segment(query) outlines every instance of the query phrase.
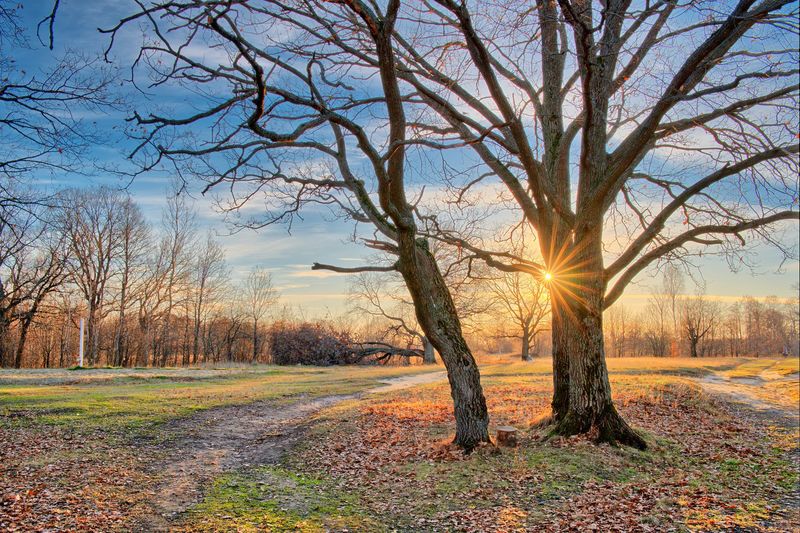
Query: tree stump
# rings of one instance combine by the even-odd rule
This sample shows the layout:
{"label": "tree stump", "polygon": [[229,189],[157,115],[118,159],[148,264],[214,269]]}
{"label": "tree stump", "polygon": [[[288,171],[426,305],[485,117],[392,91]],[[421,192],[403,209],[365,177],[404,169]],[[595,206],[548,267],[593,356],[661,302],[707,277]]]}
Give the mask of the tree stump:
{"label": "tree stump", "polygon": [[497,428],[497,438],[496,438],[498,446],[512,447],[516,447],[518,443],[517,438],[517,428],[510,426],[501,426]]}

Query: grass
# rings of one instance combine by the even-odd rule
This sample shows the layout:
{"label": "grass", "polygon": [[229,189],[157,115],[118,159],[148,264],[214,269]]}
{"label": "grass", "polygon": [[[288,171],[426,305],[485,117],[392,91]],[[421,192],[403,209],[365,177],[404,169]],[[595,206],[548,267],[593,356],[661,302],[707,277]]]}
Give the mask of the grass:
{"label": "grass", "polygon": [[199,410],[263,400],[279,400],[300,396],[314,397],[359,392],[379,385],[381,379],[428,370],[421,367],[335,367],[325,368],[264,366],[251,369],[195,370],[84,370],[72,381],[64,383],[57,370],[47,379],[42,373],[0,375],[0,427],[29,424],[62,425],[76,431],[104,429],[124,431],[153,428],[170,420],[187,416]]}
{"label": "grass", "polygon": [[[207,487],[202,500],[175,524],[179,531],[290,531],[543,530],[642,528],[661,530],[667,523],[683,530],[761,529],[765,520],[776,520],[776,502],[797,488],[798,471],[785,453],[796,446],[796,434],[748,417],[704,395],[694,379],[713,371],[727,377],[755,378],[766,371],[780,377],[768,382],[767,395],[797,395],[797,359],[608,359],[617,408],[645,436],[650,446],[647,452],[596,445],[586,438],[546,439],[535,422],[548,412],[552,385],[549,360],[500,363],[487,357],[480,368],[493,428],[512,424],[521,430],[521,445],[513,449],[482,448],[467,457],[449,445],[453,433],[452,402],[445,382],[340,403],[320,414],[300,445],[280,465],[256,466],[224,474]],[[0,373],[0,439],[7,443],[0,455],[5,470],[0,493],[25,495],[25,509],[68,507],[85,522],[55,521],[55,529],[104,528],[110,512],[113,526],[125,530],[125,516],[147,492],[148,480],[142,466],[160,461],[170,445],[141,447],[130,435],[159,435],[165,423],[205,409],[264,400],[279,402],[369,390],[388,377],[431,370],[423,367],[373,368],[246,367],[191,369],[116,369]],[[76,494],[91,507],[82,512],[76,505]],[[786,530],[798,525],[789,522],[776,528]],[[0,506],[0,530],[5,507]]]}
{"label": "grass", "polygon": [[754,359],[746,362],[725,373],[727,377],[736,379],[737,378],[759,378],[762,372],[775,365],[775,361],[771,359]]}
{"label": "grass", "polygon": [[789,376],[793,374],[800,373],[800,358],[796,357],[787,357],[787,358],[777,361],[769,370],[784,376]]}
{"label": "grass", "polygon": [[295,474],[283,468],[264,466],[249,471],[225,475],[216,480],[204,499],[188,513],[186,529],[194,531],[301,531],[314,532],[351,530],[356,531],[377,531],[381,529],[379,523],[365,514],[359,507],[357,495],[336,491],[328,481],[320,478]]}
{"label": "grass", "polygon": [[521,429],[521,445],[514,449],[482,448],[466,458],[447,444],[452,436],[448,388],[444,385],[429,385],[399,394],[387,394],[328,413],[313,442],[294,452],[285,465],[291,472],[326,477],[330,497],[345,489],[360,492],[362,509],[398,530],[543,530],[638,528],[662,529],[666,524],[685,530],[763,529],[766,519],[775,519],[777,501],[794,491],[798,481],[796,466],[786,460],[786,452],[796,446],[796,434],[779,428],[771,428],[705,396],[691,377],[714,369],[727,372],[751,361],[724,359],[622,359],[609,361],[616,403],[626,418],[644,433],[651,447],[646,452],[595,445],[585,439],[545,439],[534,423],[547,412],[551,385],[546,362],[483,365],[482,377],[493,426],[511,424]]}

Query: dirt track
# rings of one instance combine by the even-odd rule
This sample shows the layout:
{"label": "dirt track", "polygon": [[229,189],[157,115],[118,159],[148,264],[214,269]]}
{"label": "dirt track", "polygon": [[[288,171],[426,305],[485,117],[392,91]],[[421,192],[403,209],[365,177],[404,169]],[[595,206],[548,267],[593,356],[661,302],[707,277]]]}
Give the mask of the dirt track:
{"label": "dirt track", "polygon": [[[765,370],[756,377],[750,378],[731,378],[715,373],[710,374],[698,381],[704,391],[743,409],[747,416],[751,416],[765,424],[780,427],[794,434],[798,446],[789,452],[787,459],[800,470],[800,408],[796,407],[792,408],[762,399],[759,391],[775,381],[797,382],[797,374],[785,376]],[[788,512],[784,515],[779,515],[764,525],[774,530],[789,530],[790,524],[795,524],[800,512],[800,481],[794,493],[781,502],[781,507]]]}
{"label": "dirt track", "polygon": [[274,464],[278,462],[283,454],[299,441],[309,424],[309,418],[320,410],[345,401],[359,398],[367,394],[394,391],[446,379],[445,372],[435,372],[382,380],[382,385],[357,394],[329,396],[310,400],[300,400],[287,405],[273,402],[259,402],[208,410],[174,424],[169,431],[178,436],[165,460],[154,466],[160,480],[146,508],[135,514],[139,517],[132,526],[135,530],[153,531],[166,531],[178,516],[202,498],[202,489],[215,478],[223,473],[254,465]]}
{"label": "dirt track", "polygon": [[760,373],[758,377],[748,378],[729,378],[717,373],[711,373],[698,381],[705,392],[719,397],[731,403],[743,405],[760,417],[776,423],[781,426],[789,428],[797,428],[800,424],[800,412],[796,407],[792,408],[763,399],[759,393],[763,389],[771,382],[778,381],[797,382],[797,376],[782,376],[767,370]]}

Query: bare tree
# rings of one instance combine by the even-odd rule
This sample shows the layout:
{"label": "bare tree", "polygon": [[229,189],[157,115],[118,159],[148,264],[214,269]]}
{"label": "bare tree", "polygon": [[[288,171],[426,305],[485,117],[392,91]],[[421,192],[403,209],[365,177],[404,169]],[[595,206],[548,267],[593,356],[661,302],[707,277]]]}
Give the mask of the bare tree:
{"label": "bare tree", "polygon": [[132,198],[128,197],[123,200],[121,207],[121,220],[119,254],[114,258],[117,263],[115,268],[118,272],[116,303],[117,303],[117,325],[115,335],[112,365],[120,366],[128,366],[130,359],[128,312],[133,302],[139,298],[147,272],[147,258],[153,251],[150,228],[144,218],[140,209],[134,202]]}
{"label": "bare tree", "polygon": [[201,326],[208,318],[208,310],[218,299],[227,283],[227,279],[229,272],[226,266],[224,251],[209,231],[206,241],[198,253],[195,261],[192,284],[193,331],[192,350],[192,363],[197,364],[201,345]]}
{"label": "bare tree", "polygon": [[[0,365],[11,365],[20,369],[29,330],[43,303],[64,281],[64,259],[63,240],[58,233],[50,230],[44,221],[46,216],[32,206],[9,205],[4,209],[5,216],[0,219]],[[12,350],[11,326],[15,323],[19,324],[16,347]]]}
{"label": "bare tree", "polygon": [[174,357],[177,364],[177,336],[173,326],[173,314],[177,308],[188,304],[188,287],[192,264],[192,250],[196,243],[197,232],[195,212],[180,184],[177,180],[172,186],[172,190],[168,197],[168,203],[162,214],[162,225],[163,231],[160,256],[163,262],[163,277],[157,287],[164,305],[159,344],[159,364],[165,367]]}
{"label": "bare tree", "polygon": [[[46,31],[40,32],[40,44],[33,38],[31,29],[23,25],[19,11],[22,4],[16,1],[0,0],[0,104],[2,111],[0,122],[0,217],[12,206],[27,208],[56,205],[57,199],[40,188],[36,189],[18,187],[33,176],[48,172],[82,173],[85,168],[87,147],[98,141],[100,133],[94,125],[82,118],[83,114],[116,107],[120,103],[109,91],[114,79],[113,71],[99,59],[68,52],[57,57],[52,53],[54,38],[53,25],[45,25]],[[48,67],[41,69],[31,68],[28,61],[22,59],[22,53],[47,56]],[[49,43],[49,50],[44,46],[44,32]],[[54,20],[57,9],[52,9],[49,16]]]}
{"label": "bare tree", "polygon": [[[191,117],[139,117],[140,124],[151,127],[142,144],[156,149],[155,160],[208,157],[190,164],[195,172],[244,181],[255,187],[264,183],[264,165],[283,179],[273,198],[282,206],[276,217],[287,218],[312,194],[318,202],[337,204],[355,220],[372,222],[400,253],[400,265],[424,328],[447,322],[458,328],[452,318],[432,320],[430,310],[451,307],[433,265],[410,254],[418,244],[413,205],[407,201],[403,169],[411,152],[472,150],[476,158],[446,158],[447,166],[461,160],[462,196],[494,179],[538,236],[543,264],[483,249],[448,231],[436,235],[501,269],[550,273],[553,319],[555,432],[567,435],[597,429],[599,439],[642,447],[646,444],[621,418],[613,405],[604,356],[602,313],[640,272],[661,261],[708,252],[734,253],[751,235],[778,246],[790,257],[795,252],[782,244],[779,229],[799,217],[795,206],[798,145],[791,125],[797,121],[796,8],[790,0],[743,0],[734,4],[682,3],[667,0],[638,5],[622,0],[606,2],[538,0],[536,6],[443,0],[403,4],[391,1],[384,12],[355,0],[335,4],[307,2],[156,4],[125,20],[121,25],[146,19],[159,30],[144,51],[163,83],[171,79],[193,84],[227,83],[233,90]],[[226,130],[206,144],[168,147],[168,129],[205,122]],[[298,173],[285,152],[290,147],[314,150],[335,163],[338,176],[327,171]],[[346,158],[351,149],[364,154],[378,183],[378,207],[368,203],[361,167]],[[229,65],[204,62],[184,51],[211,41],[230,52]],[[353,115],[369,107],[389,125],[377,146],[379,132]],[[347,76],[355,70],[380,76],[381,89],[373,94]],[[448,368],[470,368],[465,398],[477,398],[477,372],[469,365],[451,366],[441,352]],[[604,228],[612,232],[618,244],[607,266],[604,260]],[[253,24],[293,37],[283,41],[249,33]],[[461,335],[428,333],[434,343],[446,336],[458,346],[453,359],[461,358]],[[211,152],[230,155],[227,173],[214,168]],[[578,153],[575,195],[571,173],[573,153]],[[332,192],[344,189],[353,193],[344,200]],[[435,279],[436,290],[419,279]],[[234,120],[240,110],[248,120]],[[414,23],[394,24],[398,17]]]}
{"label": "bare tree", "polygon": [[654,292],[649,299],[645,313],[645,335],[649,348],[649,355],[660,357],[666,357],[669,353],[669,348],[671,332],[670,306],[671,302],[668,296],[660,292]]}
{"label": "bare tree", "polygon": [[108,300],[110,284],[116,273],[115,266],[121,252],[124,206],[126,199],[121,192],[105,187],[83,190],[73,189],[65,192],[62,197],[63,207],[60,211],[58,224],[67,241],[68,258],[67,265],[71,281],[77,285],[87,306],[87,361],[90,366],[98,362],[101,319],[109,313]]}
{"label": "bare tree", "polygon": [[532,361],[531,343],[535,341],[538,335],[547,329],[546,319],[549,314],[550,306],[546,284],[527,273],[511,272],[487,281],[487,285],[493,296],[498,311],[501,317],[511,317],[520,335],[521,343],[521,357],[523,361]]}
{"label": "bare tree", "polygon": [[607,353],[613,356],[620,357],[625,356],[628,342],[630,340],[628,336],[629,330],[629,322],[633,322],[632,318],[623,304],[617,303],[618,304],[606,309],[606,314],[604,318],[605,336],[607,340]]}
{"label": "bare tree", "polygon": [[728,355],[735,357],[742,355],[744,348],[744,331],[743,310],[741,302],[737,301],[729,305],[724,320],[725,334],[728,340]]}
{"label": "bare tree", "polygon": [[[496,180],[507,190],[507,196],[538,234],[544,264],[531,264],[484,250],[447,233],[441,236],[500,267],[552,274],[554,385],[553,410],[557,433],[570,435],[596,428],[600,439],[645,447],[644,441],[621,419],[613,405],[604,359],[602,313],[640,272],[659,261],[701,253],[734,252],[751,235],[778,246],[790,257],[795,253],[780,240],[781,222],[798,219],[795,203],[798,145],[790,126],[797,121],[796,6],[788,0],[744,1],[720,4],[662,1],[646,3],[538,0],[536,6],[438,0],[408,6],[407,17],[416,22],[396,29],[401,78],[410,86],[409,94],[424,101],[431,113],[414,123],[421,138],[445,149],[469,146],[482,163],[469,173],[462,166],[463,194]],[[619,246],[609,265],[604,264],[605,227]],[[573,195],[572,154],[578,152],[577,189]]]}
{"label": "bare tree", "polygon": [[719,318],[719,306],[717,302],[709,301],[702,293],[692,296],[683,298],[681,304],[681,320],[685,335],[689,345],[689,352],[691,357],[697,357],[703,353],[698,348],[716,324]]}
{"label": "bare tree", "polygon": [[273,287],[271,274],[263,268],[257,267],[250,272],[243,285],[241,293],[243,310],[246,316],[252,320],[252,363],[257,363],[261,348],[259,341],[259,322],[264,319],[270,309],[277,301],[278,297],[277,290]]}
{"label": "bare tree", "polygon": [[[408,199],[406,165],[409,127],[393,35],[401,3],[393,0],[383,10],[353,0],[338,4],[261,2],[183,4],[169,2],[149,7],[123,20],[111,33],[134,21],[157,25],[140,58],[149,60],[160,85],[173,81],[197,87],[210,82],[217,89],[224,87],[228,95],[208,99],[205,109],[188,117],[136,116],[137,123],[147,130],[138,153],[147,169],[161,161],[174,162],[177,169],[208,177],[210,187],[225,182],[240,186],[233,205],[240,205],[261,191],[266,191],[267,217],[254,225],[288,220],[308,201],[327,204],[359,223],[371,224],[374,234],[366,244],[397,257],[396,263],[380,267],[346,268],[318,264],[314,266],[340,272],[400,271],[413,301],[419,324],[444,361],[449,374],[456,421],[456,443],[468,449],[488,439],[488,414],[476,363],[464,337],[453,299],[426,240],[419,237],[414,203]],[[204,64],[189,50],[212,42],[229,52],[230,64]],[[215,126],[204,130],[213,136],[198,143],[170,135],[170,129],[192,127],[195,134],[204,122]],[[382,81],[379,86],[362,84],[365,68]],[[293,37],[276,42],[267,27]],[[381,128],[374,127],[373,115],[383,116]],[[251,23],[262,28],[258,36],[250,34]],[[158,66],[164,60],[175,67],[164,71]],[[371,59],[364,62],[364,49]],[[190,29],[173,32],[167,28]]]}
{"label": "bare tree", "polygon": [[674,356],[678,353],[677,343],[679,336],[679,323],[681,319],[681,315],[679,307],[680,299],[684,289],[684,281],[680,270],[673,264],[668,264],[663,274],[662,289],[665,296],[668,299],[671,319],[671,330],[670,335],[672,340],[671,345],[670,354]]}

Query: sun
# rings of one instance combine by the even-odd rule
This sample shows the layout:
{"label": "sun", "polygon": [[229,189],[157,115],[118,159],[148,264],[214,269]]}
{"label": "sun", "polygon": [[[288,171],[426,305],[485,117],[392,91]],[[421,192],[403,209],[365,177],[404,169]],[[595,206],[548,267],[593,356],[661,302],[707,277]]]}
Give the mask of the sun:
{"label": "sun", "polygon": [[544,280],[546,281],[550,281],[553,279],[553,275],[549,272],[546,272],[544,275]]}

